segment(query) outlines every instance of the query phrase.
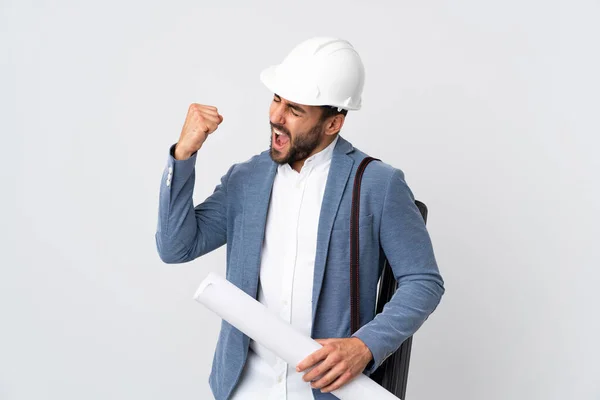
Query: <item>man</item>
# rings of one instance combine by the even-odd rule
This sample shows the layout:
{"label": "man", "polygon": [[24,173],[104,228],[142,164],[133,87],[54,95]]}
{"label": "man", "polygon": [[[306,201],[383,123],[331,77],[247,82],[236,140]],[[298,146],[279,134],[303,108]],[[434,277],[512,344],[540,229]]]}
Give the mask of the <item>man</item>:
{"label": "man", "polygon": [[[370,163],[363,176],[359,223],[360,245],[360,329],[350,336],[349,220],[353,179],[360,161],[367,156],[339,136],[348,110],[360,109],[365,70],[358,54],[347,41],[329,38],[314,38],[297,45],[281,64],[264,70],[260,78],[274,94],[270,109],[271,141],[270,149],[230,168],[210,197],[195,207],[192,201],[195,159],[208,138],[223,120],[216,107],[194,104],[190,106],[178,143],[172,147],[160,189],[159,222],[156,237],[158,251],[163,261],[170,263],[188,262],[227,243],[227,279],[258,300],[301,332],[316,339],[323,347],[296,365],[289,365],[223,320],[209,381],[216,400],[314,399],[335,399],[331,393],[361,373],[370,374],[411,335],[417,330],[439,303],[444,290],[427,231],[401,171],[381,162]],[[378,281],[386,257],[400,286],[382,313],[374,316]]]}

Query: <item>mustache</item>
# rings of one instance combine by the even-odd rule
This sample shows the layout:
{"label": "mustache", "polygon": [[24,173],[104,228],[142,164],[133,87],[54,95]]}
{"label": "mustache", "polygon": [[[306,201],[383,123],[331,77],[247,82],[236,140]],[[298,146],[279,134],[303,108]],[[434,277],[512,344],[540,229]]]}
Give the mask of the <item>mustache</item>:
{"label": "mustache", "polygon": [[270,122],[271,127],[289,136],[291,136],[290,132],[284,127],[280,125]]}

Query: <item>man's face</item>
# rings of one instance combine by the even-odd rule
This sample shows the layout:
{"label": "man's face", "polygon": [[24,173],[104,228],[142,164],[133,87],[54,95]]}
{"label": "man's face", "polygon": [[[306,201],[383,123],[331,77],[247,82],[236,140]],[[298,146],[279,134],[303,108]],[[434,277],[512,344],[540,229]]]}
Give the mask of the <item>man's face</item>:
{"label": "man's face", "polygon": [[272,101],[269,112],[271,129],[270,154],[273,160],[280,164],[292,163],[303,160],[312,155],[325,138],[324,129],[324,123],[321,119],[322,111],[320,107],[302,105],[288,101],[275,94]]}

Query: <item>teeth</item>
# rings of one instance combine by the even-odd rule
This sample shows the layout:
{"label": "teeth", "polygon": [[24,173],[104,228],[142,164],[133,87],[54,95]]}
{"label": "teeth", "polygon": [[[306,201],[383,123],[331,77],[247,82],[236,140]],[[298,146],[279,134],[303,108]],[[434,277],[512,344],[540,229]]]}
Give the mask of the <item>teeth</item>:
{"label": "teeth", "polygon": [[278,136],[280,136],[282,133],[275,129],[274,130],[275,134]]}

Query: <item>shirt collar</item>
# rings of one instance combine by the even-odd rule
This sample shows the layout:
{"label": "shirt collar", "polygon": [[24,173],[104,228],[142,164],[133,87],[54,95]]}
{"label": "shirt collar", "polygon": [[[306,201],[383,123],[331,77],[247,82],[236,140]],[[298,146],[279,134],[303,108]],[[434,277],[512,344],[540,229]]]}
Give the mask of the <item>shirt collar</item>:
{"label": "shirt collar", "polygon": [[324,149],[317,153],[309,157],[305,161],[305,165],[308,163],[315,167],[323,164],[331,160],[333,153],[334,149],[338,139],[338,135],[336,135],[335,139]]}

